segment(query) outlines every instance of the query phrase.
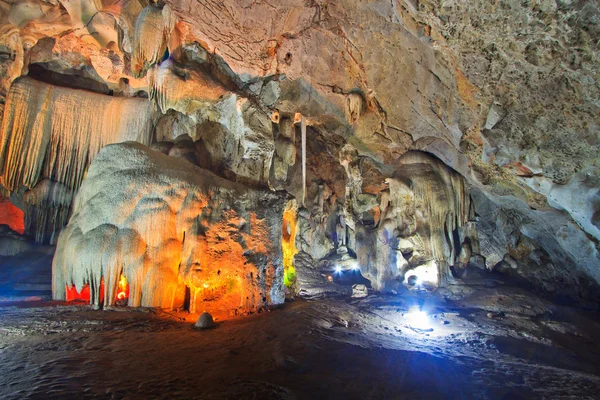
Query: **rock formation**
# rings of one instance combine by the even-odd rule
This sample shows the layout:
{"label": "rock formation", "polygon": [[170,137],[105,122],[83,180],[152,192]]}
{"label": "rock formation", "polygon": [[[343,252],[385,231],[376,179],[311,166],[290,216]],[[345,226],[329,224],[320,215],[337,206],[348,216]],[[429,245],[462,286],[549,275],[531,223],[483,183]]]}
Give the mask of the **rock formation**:
{"label": "rock formation", "polygon": [[0,6],[0,96],[4,99],[0,159],[3,194],[24,212],[25,232],[39,242],[53,242],[71,214],[71,205],[95,155],[107,144],[131,140],[150,146],[178,165],[184,161],[209,170],[228,181],[294,198],[296,203],[278,223],[297,236],[285,237],[284,262],[289,291],[302,290],[303,284],[330,290],[330,268],[358,268],[376,290],[394,291],[400,286],[434,288],[460,279],[467,265],[521,276],[543,290],[578,297],[595,297],[600,280],[600,177],[598,123],[598,6],[595,1],[471,2],[426,0],[312,2],[292,0],[275,4],[264,2],[166,0],[153,4],[129,0],[72,1],[20,0]]}
{"label": "rock formation", "polygon": [[[50,85],[28,78],[23,78],[13,83],[4,108],[4,117],[2,121],[0,149],[0,169],[4,188],[11,192],[17,192],[23,186],[35,192],[27,196],[26,203],[34,208],[33,215],[29,213],[27,227],[39,242],[53,241],[53,235],[67,222],[72,195],[78,190],[89,164],[102,147],[108,144],[130,140],[148,144],[151,140],[151,118],[152,108],[145,99],[118,98]],[[56,211],[62,207],[64,212]]]}
{"label": "rock formation", "polygon": [[[463,269],[469,261],[472,241],[477,242],[476,238],[467,238],[465,232],[469,217],[470,201],[463,178],[436,159],[423,153],[415,152],[408,152],[399,159],[396,170],[391,177],[386,179],[389,188],[387,192],[382,193],[379,209],[379,220],[375,228],[360,227],[357,233],[356,243],[359,265],[364,276],[368,278],[375,289],[394,289],[393,284],[399,280],[410,286],[416,285],[410,278],[418,279],[419,284],[436,287],[450,278],[450,266]],[[462,245],[469,254],[465,260],[461,259]]]}
{"label": "rock formation", "polygon": [[53,294],[55,299],[64,300],[66,288],[74,285],[79,293],[87,283],[91,291],[91,304],[99,308],[103,297],[105,307],[115,305],[119,277],[123,275],[129,285],[128,306],[138,306],[170,308],[183,306],[187,290],[189,294],[189,308],[191,312],[208,310],[228,313],[247,312],[283,302],[283,270],[281,246],[283,205],[278,196],[266,191],[254,190],[222,179],[207,171],[149,149],[141,144],[127,143],[106,146],[94,160],[74,202],[73,215],[60,236],[53,264]]}

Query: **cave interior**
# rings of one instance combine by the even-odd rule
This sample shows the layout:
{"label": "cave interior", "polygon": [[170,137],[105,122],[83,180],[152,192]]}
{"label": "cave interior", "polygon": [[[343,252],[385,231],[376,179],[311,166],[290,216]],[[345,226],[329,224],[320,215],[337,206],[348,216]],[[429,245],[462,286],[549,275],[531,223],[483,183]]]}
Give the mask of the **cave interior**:
{"label": "cave interior", "polygon": [[137,398],[262,399],[344,398],[595,399],[600,391],[600,197],[600,4],[595,0],[486,1],[396,0],[287,1],[91,0],[0,0],[0,397],[7,399]]}

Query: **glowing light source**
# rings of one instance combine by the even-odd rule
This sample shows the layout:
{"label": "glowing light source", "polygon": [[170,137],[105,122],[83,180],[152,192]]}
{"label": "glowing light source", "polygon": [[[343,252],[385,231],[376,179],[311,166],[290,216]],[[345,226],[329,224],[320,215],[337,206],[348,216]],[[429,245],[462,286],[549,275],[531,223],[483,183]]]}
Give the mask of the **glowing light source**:
{"label": "glowing light source", "polygon": [[295,241],[297,225],[297,206],[294,200],[287,203],[283,216],[282,237],[283,264],[284,266],[284,285],[289,288],[293,286],[296,280],[296,276],[294,264],[294,256],[299,252],[295,245]]}
{"label": "glowing light source", "polygon": [[355,271],[358,271],[360,269],[358,265],[356,264],[351,268]]}
{"label": "glowing light source", "polygon": [[438,282],[438,264],[434,261],[430,261],[426,263],[410,270],[406,273],[404,282],[406,286],[412,289],[425,290],[429,287],[433,287],[437,286]]}
{"label": "glowing light source", "polygon": [[342,267],[340,266],[336,266],[335,268],[335,272],[339,274],[342,273]]}
{"label": "glowing light source", "polygon": [[411,328],[422,330],[431,330],[430,321],[428,316],[426,312],[421,310],[417,307],[412,307],[407,314],[405,314],[406,321]]}
{"label": "glowing light source", "polygon": [[122,300],[127,298],[129,293],[129,289],[127,281],[123,274],[122,276],[121,274],[118,285],[117,300]]}

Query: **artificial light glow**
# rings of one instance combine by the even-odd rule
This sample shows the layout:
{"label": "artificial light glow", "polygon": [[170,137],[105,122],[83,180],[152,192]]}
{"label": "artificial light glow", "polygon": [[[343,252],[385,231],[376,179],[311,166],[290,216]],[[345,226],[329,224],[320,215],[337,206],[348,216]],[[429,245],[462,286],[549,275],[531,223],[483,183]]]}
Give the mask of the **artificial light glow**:
{"label": "artificial light glow", "polygon": [[432,260],[424,264],[417,267],[406,272],[405,277],[404,283],[410,288],[417,289],[421,289],[427,286],[437,286],[439,278],[438,275],[438,266],[436,262]]}
{"label": "artificial light glow", "polygon": [[341,266],[336,266],[335,268],[335,272],[339,274],[343,271],[342,270]]}
{"label": "artificial light glow", "polygon": [[289,288],[295,285],[296,280],[296,276],[294,264],[294,256],[299,252],[295,245],[296,232],[297,228],[297,207],[296,202],[293,200],[288,202],[284,211],[282,227],[282,245],[284,272],[284,285]]}
{"label": "artificial light glow", "polygon": [[406,320],[411,328],[422,330],[427,330],[431,329],[430,325],[430,321],[428,316],[426,312],[422,311],[417,307],[412,307],[409,311],[405,316]]}
{"label": "artificial light glow", "polygon": [[358,271],[360,269],[358,265],[354,265],[352,268],[353,270]]}
{"label": "artificial light glow", "polygon": [[125,277],[121,274],[118,284],[118,289],[117,298],[118,300],[122,300],[128,297],[128,292],[129,290],[127,281]]}

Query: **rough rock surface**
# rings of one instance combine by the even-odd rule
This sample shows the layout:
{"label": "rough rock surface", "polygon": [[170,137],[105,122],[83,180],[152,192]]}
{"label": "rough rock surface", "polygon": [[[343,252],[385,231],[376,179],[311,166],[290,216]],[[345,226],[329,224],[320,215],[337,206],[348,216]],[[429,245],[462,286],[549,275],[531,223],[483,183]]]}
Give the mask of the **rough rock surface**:
{"label": "rough rock surface", "polygon": [[411,286],[420,285],[435,287],[451,278],[449,267],[464,268],[467,262],[460,259],[460,249],[463,244],[471,251],[471,243],[477,244],[477,236],[467,236],[467,226],[469,219],[470,201],[463,178],[440,161],[424,153],[418,152],[408,152],[398,160],[395,173],[384,181],[390,189],[382,192],[381,203],[377,205],[379,216],[374,228],[357,224],[356,235],[356,250],[360,267],[364,276],[370,279],[374,288],[380,290],[398,289],[393,285],[399,281]]}
{"label": "rough rock surface", "polygon": [[115,304],[119,277],[123,275],[129,285],[128,306],[173,308],[184,305],[187,287],[190,312],[207,310],[231,313],[255,311],[263,307],[283,302],[283,270],[281,248],[281,225],[283,205],[278,196],[267,191],[258,191],[227,181],[188,163],[151,150],[137,142],[106,146],[94,160],[74,203],[73,215],[59,238],[53,265],[53,297],[64,301],[66,286],[74,285],[78,292],[88,283],[91,291],[90,303],[98,308],[103,297],[105,307]]}
{"label": "rough rock surface", "polygon": [[[4,97],[17,77],[28,74],[38,80],[116,96],[147,98],[156,106],[151,121],[155,148],[212,170],[230,180],[286,191],[300,201],[306,176],[307,198],[299,202],[298,247],[317,261],[334,253],[354,255],[357,226],[378,226],[377,206],[385,198],[385,177],[390,177],[399,158],[411,149],[431,153],[463,176],[467,188],[476,188],[473,204],[481,213],[476,224],[465,225],[465,231],[483,230],[481,252],[460,244],[452,257],[457,277],[468,262],[493,268],[498,264],[548,290],[590,294],[600,281],[600,196],[598,73],[599,6],[596,0],[489,1],[423,0],[314,1],[290,0],[279,2],[227,0],[221,2],[170,0],[150,5],[128,0],[72,1],[19,0],[0,4],[0,95]],[[46,220],[58,230],[67,213],[62,202],[30,220]],[[305,175],[301,164],[302,146],[294,124],[298,112],[308,120]],[[508,216],[506,226],[493,230],[492,216]]]}

